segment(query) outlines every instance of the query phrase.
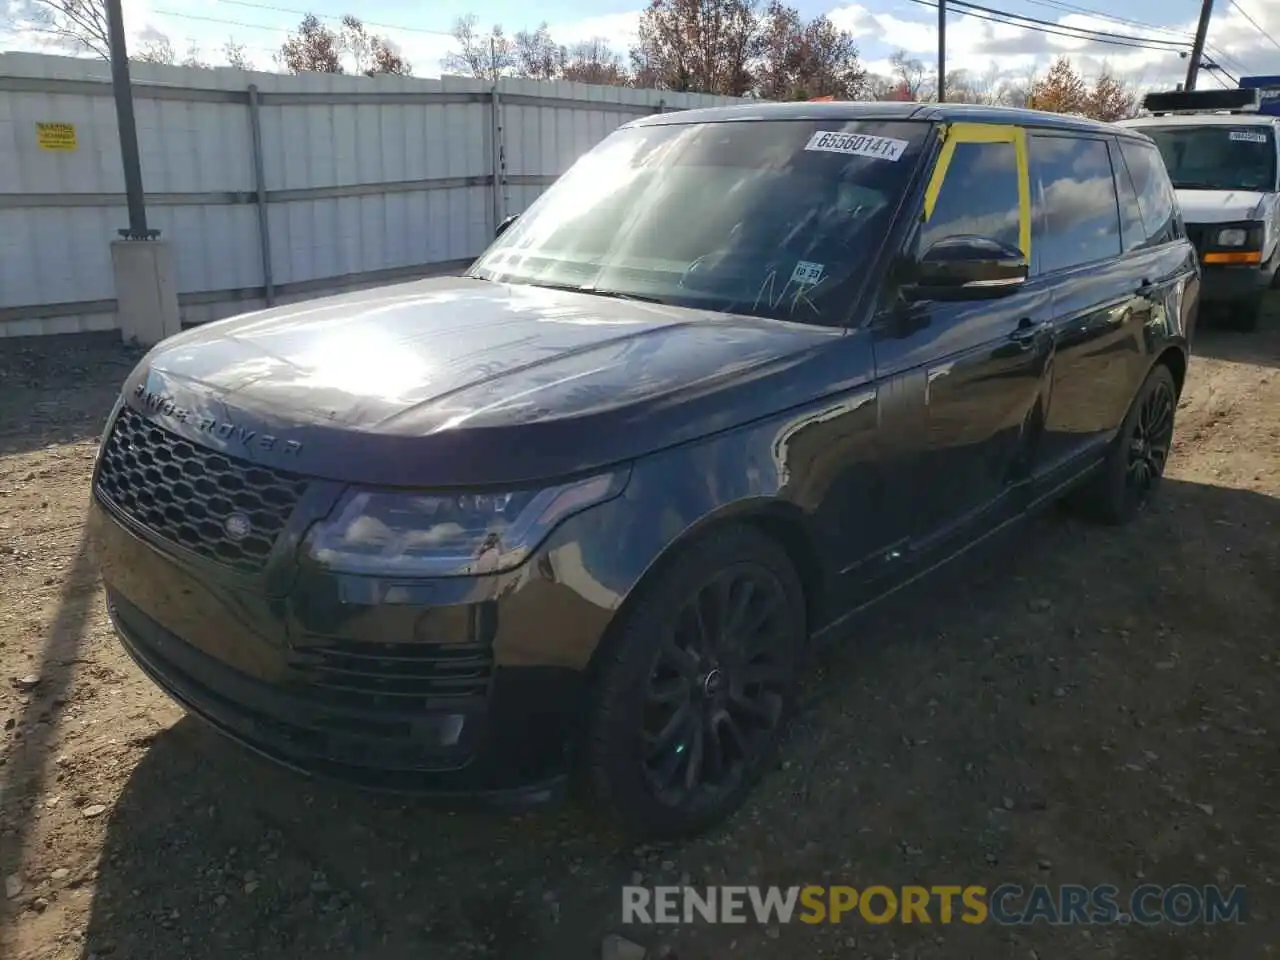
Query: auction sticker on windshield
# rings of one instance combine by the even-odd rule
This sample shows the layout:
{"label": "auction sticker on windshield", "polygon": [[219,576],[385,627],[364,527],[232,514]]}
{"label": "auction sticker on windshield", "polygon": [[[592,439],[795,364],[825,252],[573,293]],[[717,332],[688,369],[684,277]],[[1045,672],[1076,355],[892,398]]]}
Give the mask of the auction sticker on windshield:
{"label": "auction sticker on windshield", "polygon": [[812,136],[805,147],[806,151],[829,152],[894,161],[898,161],[908,146],[908,141],[888,137],[859,134],[849,134],[831,131],[819,131]]}
{"label": "auction sticker on windshield", "polygon": [[1228,138],[1232,141],[1263,143],[1267,143],[1267,137],[1263,133],[1251,131],[1231,131]]}

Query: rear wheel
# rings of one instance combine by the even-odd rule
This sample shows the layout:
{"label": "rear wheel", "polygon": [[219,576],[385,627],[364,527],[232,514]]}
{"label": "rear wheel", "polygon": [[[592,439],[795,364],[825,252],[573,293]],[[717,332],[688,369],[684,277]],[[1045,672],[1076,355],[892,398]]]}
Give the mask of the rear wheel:
{"label": "rear wheel", "polygon": [[1130,408],[1101,470],[1081,493],[1077,501],[1087,514],[1102,522],[1115,525],[1126,523],[1146,508],[1158,490],[1172,445],[1177,399],[1177,387],[1171,371],[1163,364],[1157,364],[1151,371]]}
{"label": "rear wheel", "polygon": [[736,526],[715,531],[689,547],[645,585],[605,651],[596,678],[585,760],[593,793],[606,814],[628,833],[649,838],[670,838],[700,832],[734,812],[772,760],[793,698],[799,652],[807,634],[802,586],[783,548],[754,527]]}

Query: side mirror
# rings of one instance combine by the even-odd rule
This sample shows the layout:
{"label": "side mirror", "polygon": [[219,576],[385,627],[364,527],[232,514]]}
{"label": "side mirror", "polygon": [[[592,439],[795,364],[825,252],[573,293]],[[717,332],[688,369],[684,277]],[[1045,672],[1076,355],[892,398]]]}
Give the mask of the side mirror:
{"label": "side mirror", "polygon": [[942,239],[928,248],[915,265],[914,280],[906,289],[909,299],[961,300],[994,298],[1008,294],[1025,282],[1029,274],[1029,265],[1026,257],[1019,249],[987,237],[962,235]]}
{"label": "side mirror", "polygon": [[512,214],[503,219],[497,226],[495,232],[495,239],[503,234],[518,218],[519,214]]}

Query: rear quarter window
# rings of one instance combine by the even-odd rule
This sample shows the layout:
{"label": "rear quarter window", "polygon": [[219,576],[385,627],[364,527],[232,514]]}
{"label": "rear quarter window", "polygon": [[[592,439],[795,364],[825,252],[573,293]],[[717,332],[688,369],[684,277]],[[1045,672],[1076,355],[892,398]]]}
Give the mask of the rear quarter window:
{"label": "rear quarter window", "polygon": [[1176,238],[1176,196],[1160,153],[1152,144],[1122,138],[1119,142],[1120,152],[1132,180],[1149,243],[1156,244],[1169,242]]}

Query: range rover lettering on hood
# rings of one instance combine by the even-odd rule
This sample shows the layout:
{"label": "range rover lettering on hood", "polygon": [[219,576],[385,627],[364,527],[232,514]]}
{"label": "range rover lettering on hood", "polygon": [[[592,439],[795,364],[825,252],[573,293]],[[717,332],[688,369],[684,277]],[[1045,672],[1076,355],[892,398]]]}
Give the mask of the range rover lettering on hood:
{"label": "range rover lettering on hood", "polygon": [[198,433],[214,437],[223,442],[237,442],[243,446],[285,455],[297,456],[302,450],[301,442],[285,439],[211,417],[180,405],[170,396],[148,389],[145,383],[138,383],[133,395],[153,419],[170,420],[186,425]]}

